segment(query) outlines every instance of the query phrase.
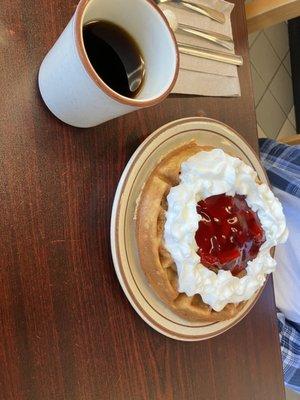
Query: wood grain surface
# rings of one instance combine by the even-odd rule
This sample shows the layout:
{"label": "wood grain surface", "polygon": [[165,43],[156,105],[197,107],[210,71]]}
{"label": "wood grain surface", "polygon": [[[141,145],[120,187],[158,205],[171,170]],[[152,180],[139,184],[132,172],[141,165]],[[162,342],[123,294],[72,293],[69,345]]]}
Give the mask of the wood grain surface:
{"label": "wood grain surface", "polygon": [[76,0],[1,0],[0,15],[0,245],[0,400],[137,400],[141,399],[192,400],[284,400],[281,364],[272,284],[270,280],[260,300],[250,314],[236,327],[220,337],[201,343],[180,343],[162,336],[151,329],[138,317],[123,294],[114,271],[110,253],[109,230],[112,202],[118,181],[128,159],[144,138],[161,125],[178,118],[199,115],[215,118],[228,124],[238,131],[256,148],[257,138],[243,1],[238,0],[232,16],[237,53],[244,55],[245,65],[239,69],[242,89],[242,98],[205,98],[190,96],[172,96],[155,108],[137,112],[88,130],[75,129],[60,122],[50,114],[40,99],[37,86],[37,72],[41,61],[67,23],[76,7]]}

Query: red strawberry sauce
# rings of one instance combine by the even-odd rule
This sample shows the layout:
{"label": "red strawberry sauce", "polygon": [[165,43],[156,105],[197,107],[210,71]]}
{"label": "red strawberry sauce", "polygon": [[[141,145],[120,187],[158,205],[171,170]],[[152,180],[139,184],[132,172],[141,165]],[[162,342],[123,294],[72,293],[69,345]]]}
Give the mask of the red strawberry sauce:
{"label": "red strawberry sauce", "polygon": [[250,209],[245,200],[245,196],[237,195],[233,197],[223,194],[212,196],[199,202],[197,206],[197,211],[202,217],[195,236],[196,241],[199,248],[198,254],[201,258],[201,263],[208,268],[213,268],[230,270],[234,276],[245,269],[248,261],[253,260],[257,255],[261,246],[265,241],[265,235],[257,214]]}

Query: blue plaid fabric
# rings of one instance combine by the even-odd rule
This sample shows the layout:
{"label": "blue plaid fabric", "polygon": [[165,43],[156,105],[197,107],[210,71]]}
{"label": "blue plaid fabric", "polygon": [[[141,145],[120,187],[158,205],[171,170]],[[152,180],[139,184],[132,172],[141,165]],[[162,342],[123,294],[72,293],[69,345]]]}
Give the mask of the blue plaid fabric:
{"label": "blue plaid fabric", "polygon": [[[287,192],[299,198],[300,198],[300,145],[290,146],[282,144],[270,139],[260,139],[259,143],[262,162],[267,172],[269,178],[272,185],[283,191]],[[286,319],[282,313],[278,311],[277,315],[282,358],[283,364],[284,378],[286,386],[300,393],[300,325]]]}
{"label": "blue plaid fabric", "polygon": [[286,386],[300,393],[300,328],[299,324],[294,324],[290,321],[286,320],[283,314],[279,312],[277,314],[282,357],[283,364],[284,378]]}
{"label": "blue plaid fabric", "polygon": [[300,198],[300,145],[290,146],[276,142],[275,140],[267,139],[260,139],[259,142],[261,158],[263,164],[267,172],[269,178],[272,185],[299,198]]}

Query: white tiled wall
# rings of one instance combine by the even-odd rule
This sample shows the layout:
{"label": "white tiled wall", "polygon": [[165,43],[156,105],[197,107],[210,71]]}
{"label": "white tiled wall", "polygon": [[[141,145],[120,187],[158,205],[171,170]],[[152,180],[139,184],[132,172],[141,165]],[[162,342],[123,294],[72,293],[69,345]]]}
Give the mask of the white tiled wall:
{"label": "white tiled wall", "polygon": [[279,138],[291,135],[296,134],[292,84],[287,23],[282,23],[249,35],[250,55],[254,90],[255,104],[256,109],[259,135],[261,137]]}

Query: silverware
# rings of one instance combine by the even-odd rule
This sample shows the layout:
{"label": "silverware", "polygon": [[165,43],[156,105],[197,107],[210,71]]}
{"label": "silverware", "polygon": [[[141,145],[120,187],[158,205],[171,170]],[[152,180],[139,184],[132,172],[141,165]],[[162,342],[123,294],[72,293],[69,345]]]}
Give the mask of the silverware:
{"label": "silverware", "polygon": [[230,54],[225,52],[214,50],[209,49],[198,46],[186,44],[178,42],[178,48],[180,53],[207,59],[214,60],[225,63],[239,66],[243,65],[243,60],[242,56],[234,54]]}
{"label": "silverware", "polygon": [[209,41],[231,50],[233,49],[233,43],[232,39],[228,36],[216,33],[198,28],[191,27],[187,25],[183,24],[178,24],[178,27],[177,32],[187,33],[188,34],[193,36],[197,36],[205,39]]}
{"label": "silverware", "polygon": [[156,4],[171,3],[175,3],[179,6],[188,10],[196,12],[202,15],[204,15],[220,23],[225,23],[225,15],[221,12],[218,11],[214,9],[203,5],[199,5],[189,1],[181,0],[155,0]]}
{"label": "silverware", "polygon": [[210,31],[190,26],[185,24],[179,23],[176,16],[174,12],[168,9],[163,11],[173,31],[175,32],[187,34],[191,36],[195,36],[200,37],[209,41],[217,44],[231,50],[233,49],[233,40],[228,36]]}

